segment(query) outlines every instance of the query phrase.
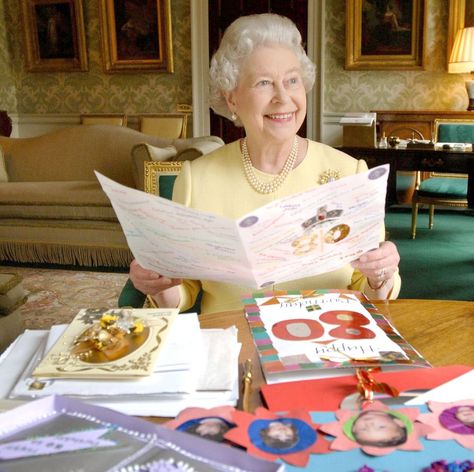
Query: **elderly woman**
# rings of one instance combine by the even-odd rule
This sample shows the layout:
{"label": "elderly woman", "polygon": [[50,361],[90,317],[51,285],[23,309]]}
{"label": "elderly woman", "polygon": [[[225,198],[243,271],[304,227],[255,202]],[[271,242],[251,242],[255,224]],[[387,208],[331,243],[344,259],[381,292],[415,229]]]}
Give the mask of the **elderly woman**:
{"label": "elderly woman", "polygon": [[[211,61],[210,78],[211,85],[210,98],[212,107],[217,113],[229,118],[238,126],[244,126],[246,136],[192,162],[185,162],[174,188],[173,199],[188,206],[230,218],[236,219],[274,200],[320,185],[328,174],[343,177],[368,170],[366,164],[326,145],[301,138],[297,134],[306,116],[306,95],[312,87],[315,79],[315,67],[306,54],[301,44],[301,36],[295,25],[288,19],[274,14],[261,14],[242,17],[233,22],[225,32],[220,46]],[[325,274],[275,285],[274,290],[332,288],[360,290],[372,298],[397,298],[400,286],[398,271],[399,255],[395,245],[382,239],[385,229],[381,228],[380,247],[363,255],[351,264]],[[146,269],[133,260],[130,270],[130,277],[136,289],[151,296],[159,307],[179,307],[182,311],[192,306],[199,292],[202,291],[201,312],[215,312],[241,308],[241,296],[253,290],[246,287],[205,280],[201,281],[171,279]]]}

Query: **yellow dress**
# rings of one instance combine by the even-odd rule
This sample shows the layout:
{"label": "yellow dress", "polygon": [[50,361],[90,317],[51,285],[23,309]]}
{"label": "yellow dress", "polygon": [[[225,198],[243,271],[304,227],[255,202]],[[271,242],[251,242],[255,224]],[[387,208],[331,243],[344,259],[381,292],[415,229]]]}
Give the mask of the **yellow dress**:
{"label": "yellow dress", "polygon": [[[355,159],[329,146],[308,140],[308,150],[304,160],[292,170],[282,185],[273,194],[260,194],[251,187],[244,175],[239,141],[235,141],[193,161],[185,161],[174,186],[173,199],[187,206],[230,218],[236,219],[274,200],[321,185],[320,181],[328,172],[337,171],[340,178],[368,170],[365,161]],[[237,309],[242,307],[241,297],[256,290],[251,288],[212,281],[196,281],[184,280],[180,287],[181,296],[180,309],[184,310],[192,306],[199,291],[202,287],[203,295],[201,306],[201,313],[210,313]],[[355,270],[348,264],[339,269],[315,276],[274,285],[273,289],[292,290],[324,288],[350,289],[364,291],[367,285],[367,280],[359,271]],[[398,271],[395,275],[395,283],[389,298],[397,298],[401,283]],[[274,176],[255,170],[260,180],[271,180]],[[380,231],[383,241],[385,230],[383,226]]]}

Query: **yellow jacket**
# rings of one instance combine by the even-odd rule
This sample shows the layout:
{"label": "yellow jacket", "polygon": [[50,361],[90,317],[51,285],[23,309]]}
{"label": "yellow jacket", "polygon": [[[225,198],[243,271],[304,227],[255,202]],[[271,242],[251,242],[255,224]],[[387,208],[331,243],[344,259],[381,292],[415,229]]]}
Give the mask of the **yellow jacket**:
{"label": "yellow jacket", "polygon": [[[320,181],[329,171],[337,171],[340,178],[368,170],[365,161],[355,159],[331,147],[309,140],[307,155],[300,165],[291,171],[287,178],[279,189],[271,194],[259,194],[249,184],[244,175],[239,141],[235,141],[193,161],[185,161],[174,186],[173,199],[187,206],[230,218],[236,219],[274,200],[320,185]],[[201,304],[201,313],[208,313],[238,309],[242,307],[241,299],[242,295],[251,293],[256,289],[212,281],[198,281],[184,280],[180,287],[181,295],[180,309],[184,310],[192,306],[201,287],[204,293]],[[315,276],[274,285],[273,289],[292,290],[327,288],[338,288],[364,291],[368,282],[361,273],[347,265],[337,270]],[[394,285],[389,298],[397,298],[401,283],[397,272]],[[274,176],[255,170],[260,180],[271,180]],[[381,240],[384,240],[385,228],[381,227]]]}

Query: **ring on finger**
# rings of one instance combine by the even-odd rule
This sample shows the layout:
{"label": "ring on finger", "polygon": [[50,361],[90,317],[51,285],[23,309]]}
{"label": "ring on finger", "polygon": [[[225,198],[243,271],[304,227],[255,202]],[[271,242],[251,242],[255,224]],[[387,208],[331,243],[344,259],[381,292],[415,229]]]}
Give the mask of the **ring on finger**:
{"label": "ring on finger", "polygon": [[378,278],[383,279],[385,278],[386,270],[385,268],[382,268],[379,273],[379,274]]}

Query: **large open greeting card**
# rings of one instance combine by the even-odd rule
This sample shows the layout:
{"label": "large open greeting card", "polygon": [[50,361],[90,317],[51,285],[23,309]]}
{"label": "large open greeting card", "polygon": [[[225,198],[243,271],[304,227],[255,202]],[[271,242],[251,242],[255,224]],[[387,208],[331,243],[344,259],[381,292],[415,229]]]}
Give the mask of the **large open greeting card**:
{"label": "large open greeting card", "polygon": [[103,189],[110,199],[127,239],[130,248],[140,265],[169,277],[221,281],[256,288],[315,275],[334,270],[350,262],[369,250],[378,247],[383,224],[388,164],[274,201],[234,221],[211,213],[195,210],[166,199],[123,186],[96,172]]}
{"label": "large open greeting card", "polygon": [[383,366],[387,369],[399,370],[409,368],[431,367],[429,363],[409,344],[367,298],[361,292],[346,290],[325,290],[256,292],[243,300],[248,323],[256,346],[267,383],[275,383],[335,376],[353,373],[357,367],[376,367]]}

